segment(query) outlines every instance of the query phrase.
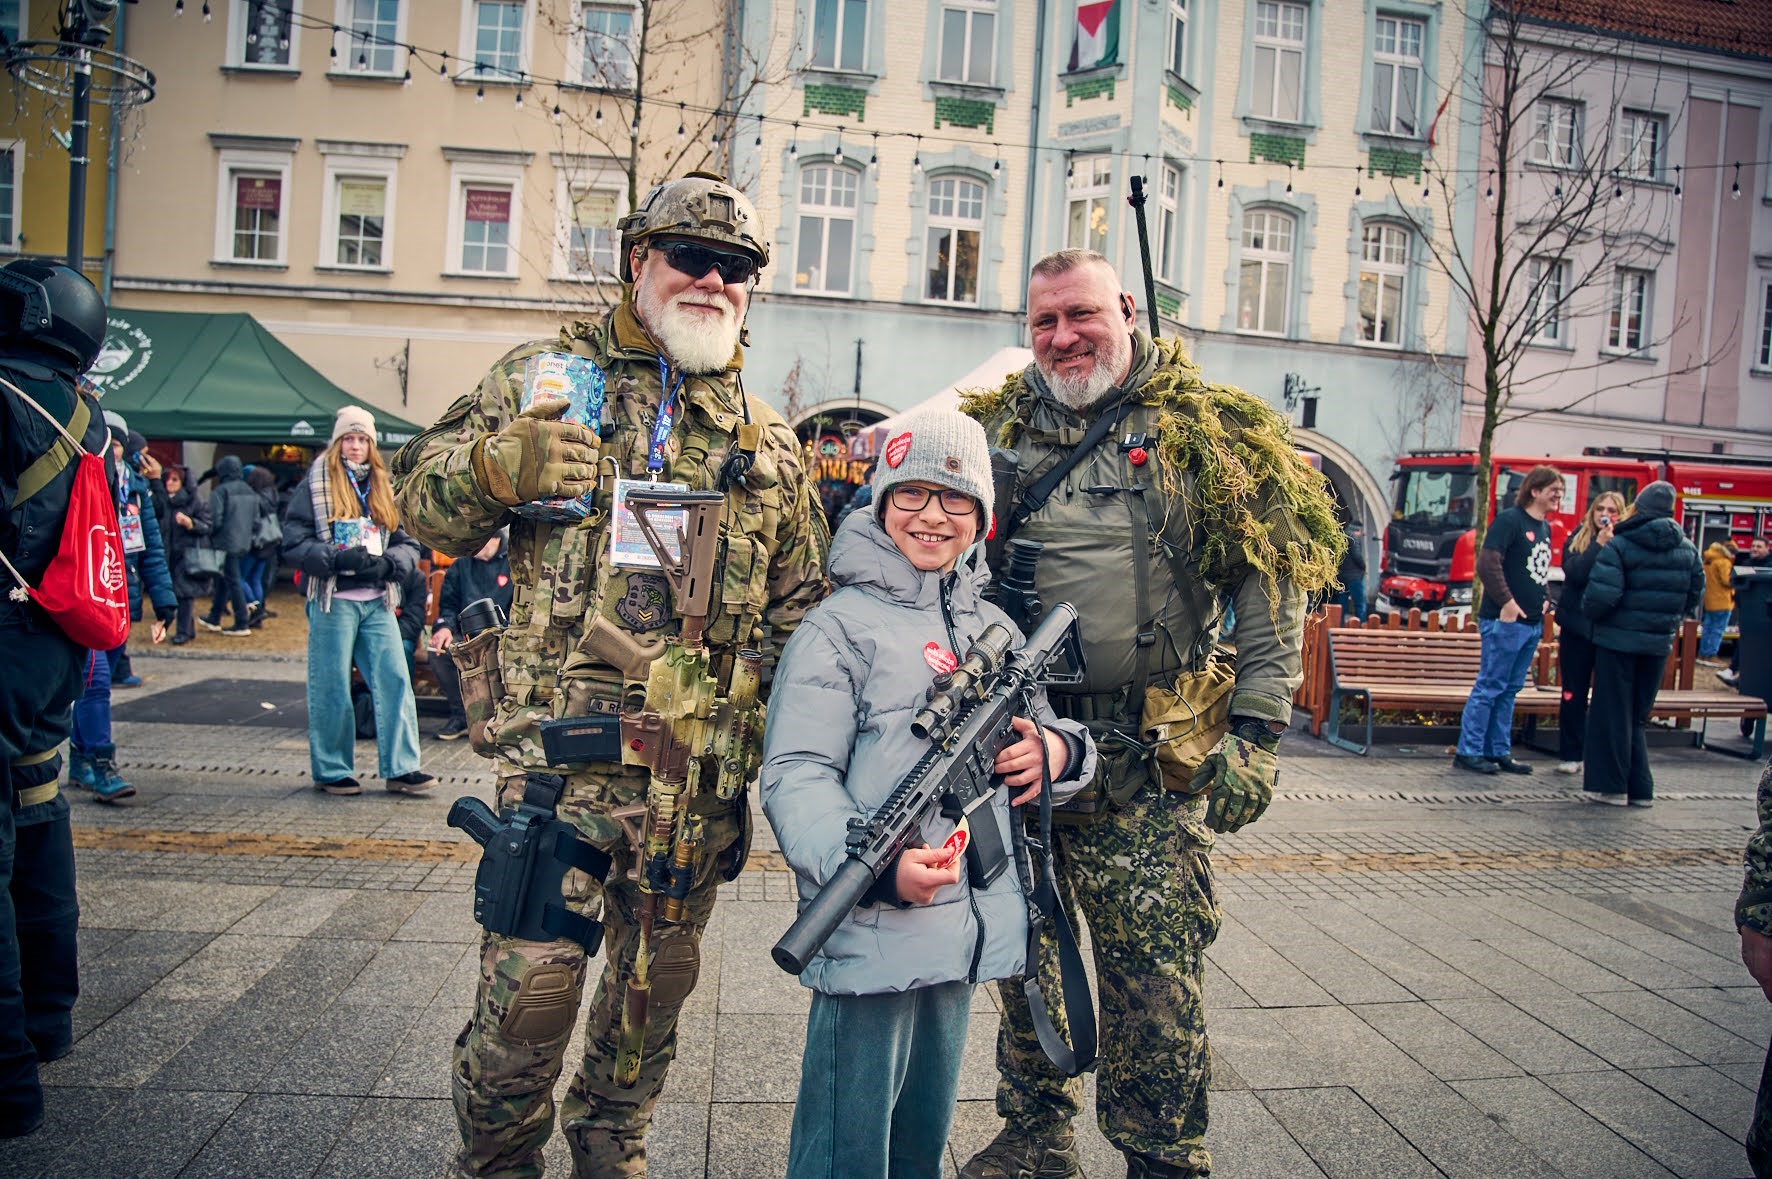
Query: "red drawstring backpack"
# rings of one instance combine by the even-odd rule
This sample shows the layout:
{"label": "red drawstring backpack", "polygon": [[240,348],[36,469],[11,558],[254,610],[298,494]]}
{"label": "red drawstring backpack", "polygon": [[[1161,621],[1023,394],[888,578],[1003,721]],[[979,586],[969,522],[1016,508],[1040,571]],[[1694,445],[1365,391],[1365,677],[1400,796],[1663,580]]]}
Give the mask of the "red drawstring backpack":
{"label": "red drawstring backpack", "polygon": [[[9,593],[14,600],[34,600],[69,639],[86,648],[103,651],[118,647],[129,635],[130,617],[122,541],[116,511],[100,456],[86,452],[78,438],[13,383],[0,381],[50,422],[79,455],[57,553],[46,568],[38,588],[32,589],[2,553],[0,561],[18,584]],[[76,412],[77,421],[89,415]]]}

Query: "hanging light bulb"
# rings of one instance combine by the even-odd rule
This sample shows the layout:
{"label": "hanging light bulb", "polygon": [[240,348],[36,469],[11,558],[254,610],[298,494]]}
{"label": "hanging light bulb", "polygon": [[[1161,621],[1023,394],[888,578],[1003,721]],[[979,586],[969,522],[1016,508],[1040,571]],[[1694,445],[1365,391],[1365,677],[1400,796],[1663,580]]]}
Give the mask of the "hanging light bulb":
{"label": "hanging light bulb", "polygon": [[1292,180],[1293,168],[1292,164],[1288,163],[1287,184],[1284,192],[1289,195],[1293,193],[1293,187]]}
{"label": "hanging light bulb", "polygon": [[1495,169],[1490,169],[1489,175],[1484,196],[1485,200],[1493,204],[1495,198],[1494,189],[1494,181]]}
{"label": "hanging light bulb", "polygon": [[600,103],[595,110],[593,121],[596,126],[600,129],[603,119],[603,111]]}
{"label": "hanging light bulb", "polygon": [[877,174],[879,167],[877,148],[879,134],[875,131],[872,138],[873,145],[870,159],[868,163],[868,168],[871,174]]}
{"label": "hanging light bulb", "polygon": [[559,124],[562,120],[562,111],[560,106],[556,100],[552,108],[551,115],[551,119],[555,124]]}
{"label": "hanging light bulb", "polygon": [[448,56],[447,51],[443,51],[440,58],[438,69],[438,75],[441,77],[447,77]]}
{"label": "hanging light bulb", "polygon": [[1067,161],[1066,176],[1067,182],[1074,178],[1074,154],[1067,152]]}
{"label": "hanging light bulb", "polygon": [[483,83],[477,85],[475,100],[477,104],[484,102],[484,87]]}
{"label": "hanging light bulb", "polygon": [[685,103],[679,101],[679,111],[680,119],[679,126],[677,130],[677,137],[680,143],[686,138],[686,129],[684,120],[685,110]]}
{"label": "hanging light bulb", "polygon": [[1739,200],[1741,196],[1741,191],[1739,180],[1740,162],[1734,163],[1734,177],[1731,192],[1731,198],[1734,200]]}
{"label": "hanging light bulb", "polygon": [[1224,188],[1224,182],[1222,170],[1223,168],[1223,160],[1219,159],[1215,161],[1218,168],[1218,175],[1216,187],[1220,189]]}
{"label": "hanging light bulb", "polygon": [[1675,169],[1676,177],[1673,194],[1677,198],[1682,198],[1682,190],[1681,177],[1682,167],[1676,164]]}
{"label": "hanging light bulb", "polygon": [[360,70],[367,70],[368,64],[366,53],[360,52],[356,62],[356,68]]}
{"label": "hanging light bulb", "polygon": [[409,65],[405,70],[402,81],[403,87],[409,87],[412,83],[412,73]]}
{"label": "hanging light bulb", "polygon": [[790,159],[797,159],[797,137],[799,124],[796,120],[792,126],[792,138],[790,142],[788,154]]}
{"label": "hanging light bulb", "polygon": [[523,109],[524,103],[522,90],[520,88],[515,92],[514,101],[514,107],[517,109]]}
{"label": "hanging light bulb", "polygon": [[175,18],[182,17],[184,13],[184,5],[183,0],[175,0],[174,11]]}
{"label": "hanging light bulb", "polygon": [[1001,163],[1000,158],[996,160],[993,160],[992,169],[993,177],[999,177],[1001,174]]}
{"label": "hanging light bulb", "polygon": [[841,143],[839,141],[834,150],[833,157],[833,163],[840,165],[843,161],[843,152]]}
{"label": "hanging light bulb", "polygon": [[201,11],[202,18],[206,24],[212,21],[212,12],[208,0],[204,0]]}

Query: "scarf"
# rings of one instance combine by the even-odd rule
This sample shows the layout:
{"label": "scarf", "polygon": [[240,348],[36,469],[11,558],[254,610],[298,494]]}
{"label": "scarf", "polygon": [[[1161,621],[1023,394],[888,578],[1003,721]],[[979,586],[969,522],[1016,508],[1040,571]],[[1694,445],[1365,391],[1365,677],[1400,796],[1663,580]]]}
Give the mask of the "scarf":
{"label": "scarf", "polygon": [[[328,545],[332,545],[332,504],[326,451],[322,451],[309,467],[308,480],[316,540]],[[307,578],[307,599],[316,603],[323,612],[329,612],[337,581],[335,576]],[[397,609],[401,601],[400,589],[397,583],[391,580],[384,583],[384,602],[389,610]],[[345,464],[352,474],[368,474],[369,464]]]}

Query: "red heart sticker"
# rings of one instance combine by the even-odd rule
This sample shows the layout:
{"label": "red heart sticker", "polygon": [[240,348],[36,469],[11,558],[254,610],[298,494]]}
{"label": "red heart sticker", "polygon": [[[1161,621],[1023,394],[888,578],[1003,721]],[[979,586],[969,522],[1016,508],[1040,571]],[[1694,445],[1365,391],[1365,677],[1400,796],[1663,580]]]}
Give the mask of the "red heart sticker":
{"label": "red heart sticker", "polygon": [[884,452],[885,460],[889,468],[896,468],[902,463],[911,445],[913,435],[907,431],[896,436],[887,443]]}
{"label": "red heart sticker", "polygon": [[948,853],[939,866],[943,868],[950,866],[963,854],[969,840],[969,829],[968,820],[962,816],[956,829],[944,843],[943,850]]}
{"label": "red heart sticker", "polygon": [[932,641],[926,644],[923,653],[925,661],[937,674],[950,674],[957,668],[958,660],[954,654],[944,649],[937,643]]}

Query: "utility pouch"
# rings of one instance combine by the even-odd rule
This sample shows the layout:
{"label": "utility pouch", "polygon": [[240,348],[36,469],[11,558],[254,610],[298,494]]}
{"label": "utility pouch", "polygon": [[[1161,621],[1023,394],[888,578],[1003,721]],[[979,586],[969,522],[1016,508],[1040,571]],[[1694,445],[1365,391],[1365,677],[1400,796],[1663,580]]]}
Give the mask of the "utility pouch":
{"label": "utility pouch", "polygon": [[1074,796],[1052,811],[1054,825],[1068,827],[1083,827],[1091,825],[1112,811],[1123,806],[1149,782],[1151,773],[1151,753],[1148,748],[1110,729],[1096,734],[1098,770],[1094,779]]}
{"label": "utility pouch", "polygon": [[504,695],[504,685],[499,662],[499,642],[505,631],[505,627],[490,627],[451,645],[448,651],[458,670],[463,709],[468,722],[467,735],[474,751],[483,756],[491,756],[497,747],[492,723],[497,706]]}
{"label": "utility pouch", "polygon": [[1158,775],[1164,789],[1192,794],[1191,778],[1230,727],[1230,701],[1235,685],[1234,659],[1216,651],[1201,670],[1182,670],[1168,683],[1146,687],[1142,726],[1144,739],[1154,747]]}
{"label": "utility pouch", "polygon": [[592,763],[620,763],[622,754],[620,717],[616,714],[599,714],[542,721],[538,724],[544,755],[550,767]]}

